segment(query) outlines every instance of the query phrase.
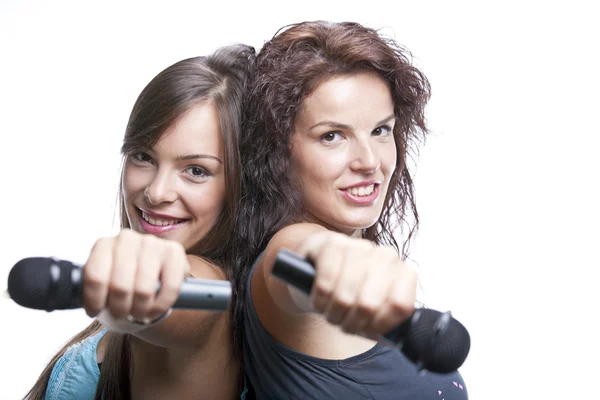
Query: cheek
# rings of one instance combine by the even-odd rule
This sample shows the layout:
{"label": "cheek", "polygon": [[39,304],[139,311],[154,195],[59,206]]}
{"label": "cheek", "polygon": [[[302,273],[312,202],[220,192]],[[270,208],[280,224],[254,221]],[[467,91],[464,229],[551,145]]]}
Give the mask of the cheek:
{"label": "cheek", "polygon": [[381,153],[381,158],[382,168],[388,175],[392,175],[396,168],[397,157],[397,153],[396,148],[394,144],[385,146]]}
{"label": "cheek", "polygon": [[144,190],[147,185],[147,177],[140,171],[136,168],[130,166],[126,166],[123,173],[122,184],[122,190],[125,201],[134,197],[139,192]]}
{"label": "cheek", "polygon": [[343,155],[331,151],[324,152],[317,149],[310,149],[297,156],[292,158],[292,175],[293,179],[297,179],[306,187],[329,187],[334,180],[342,174],[345,163]]}
{"label": "cheek", "polygon": [[196,190],[188,196],[188,203],[190,206],[190,210],[197,220],[214,220],[220,215],[223,210],[225,199],[225,185],[221,182],[215,182],[215,184],[206,185],[199,190]]}

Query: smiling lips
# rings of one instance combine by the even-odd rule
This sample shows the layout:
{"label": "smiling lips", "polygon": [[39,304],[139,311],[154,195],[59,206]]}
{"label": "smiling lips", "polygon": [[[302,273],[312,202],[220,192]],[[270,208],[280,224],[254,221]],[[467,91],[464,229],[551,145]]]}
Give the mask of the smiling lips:
{"label": "smiling lips", "polygon": [[[178,219],[170,216],[152,213],[140,209],[140,222],[142,229],[148,233],[154,234],[158,234],[172,231],[184,225],[190,219]],[[353,204],[358,205],[371,205],[376,201],[379,195],[380,183],[371,183],[369,184],[360,184],[344,189],[339,190],[343,196]]]}
{"label": "smiling lips", "polygon": [[177,229],[190,220],[188,219],[178,219],[170,216],[157,214],[148,212],[140,209],[140,224],[143,230],[148,233],[153,234],[158,234],[168,232]]}
{"label": "smiling lips", "polygon": [[353,204],[358,205],[372,205],[377,199],[379,195],[379,190],[380,184],[378,183],[370,182],[365,184],[363,183],[344,189],[339,190],[343,196]]}

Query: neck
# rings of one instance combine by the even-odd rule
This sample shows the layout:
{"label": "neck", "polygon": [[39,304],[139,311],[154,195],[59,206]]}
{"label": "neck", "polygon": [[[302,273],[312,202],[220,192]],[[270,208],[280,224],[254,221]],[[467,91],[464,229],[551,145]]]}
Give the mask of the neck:
{"label": "neck", "polygon": [[208,335],[202,347],[195,348],[183,347],[162,347],[151,344],[137,337],[132,337],[132,348],[133,366],[131,380],[132,399],[141,399],[187,398],[202,399],[238,399],[241,392],[239,387],[241,366],[239,361],[234,357],[231,338],[226,324],[217,324]]}
{"label": "neck", "polygon": [[339,228],[327,223],[313,215],[308,213],[302,218],[301,222],[311,223],[320,225],[329,230],[332,231],[341,233],[351,237],[362,238],[362,234],[363,230],[355,228]]}

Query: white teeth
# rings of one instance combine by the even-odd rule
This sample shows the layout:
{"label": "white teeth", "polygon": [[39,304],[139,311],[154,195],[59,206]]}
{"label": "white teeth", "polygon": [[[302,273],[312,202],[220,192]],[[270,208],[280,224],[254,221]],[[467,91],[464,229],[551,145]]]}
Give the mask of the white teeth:
{"label": "white teeth", "polygon": [[374,184],[368,186],[354,187],[346,190],[352,195],[355,196],[364,196],[372,194],[374,190]]}
{"label": "white teeth", "polygon": [[142,212],[142,216],[144,220],[152,225],[157,226],[166,226],[175,224],[181,222],[180,220],[162,220],[153,218],[148,216],[146,212]]}

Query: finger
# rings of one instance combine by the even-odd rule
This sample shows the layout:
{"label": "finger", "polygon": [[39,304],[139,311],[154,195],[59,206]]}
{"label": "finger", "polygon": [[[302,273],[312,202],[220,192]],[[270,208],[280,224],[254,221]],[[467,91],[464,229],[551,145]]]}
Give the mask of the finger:
{"label": "finger", "polygon": [[140,248],[137,257],[137,267],[134,286],[133,301],[131,309],[131,314],[135,319],[140,320],[149,317],[148,313],[151,306],[155,302],[157,283],[158,285],[161,266],[160,241],[161,240],[151,235],[143,235],[141,239]]}
{"label": "finger", "polygon": [[363,284],[354,306],[348,313],[341,326],[344,331],[350,333],[355,333],[362,332],[371,322],[371,321],[377,314],[383,305],[386,298],[386,291],[389,285],[389,281],[390,277],[384,273],[386,269],[373,266],[373,271],[371,271],[365,276]]}
{"label": "finger", "polygon": [[109,288],[108,303],[108,307],[111,314],[118,319],[130,315],[133,298],[133,292],[137,266],[137,256],[139,249],[141,235],[130,230],[122,230],[115,241],[113,257],[113,265]]}
{"label": "finger", "polygon": [[113,251],[113,238],[102,238],[97,241],[93,247],[83,270],[83,286],[82,290],[83,306],[88,316],[95,317],[101,310],[105,308],[107,302],[108,288],[111,274]]}
{"label": "finger", "polygon": [[343,259],[339,260],[342,264],[335,287],[330,300],[327,306],[325,314],[329,322],[336,324],[340,324],[346,319],[349,311],[355,307],[358,298],[366,275],[368,274],[373,262],[372,257],[374,250],[373,246],[368,242],[361,240],[354,240],[346,242],[345,247],[339,250],[343,251]]}
{"label": "finger", "polygon": [[161,287],[153,306],[150,311],[154,317],[158,316],[166,312],[173,306],[179,295],[182,284],[186,275],[186,271],[190,270],[189,262],[186,255],[185,250],[181,244],[177,242],[165,242],[166,245],[162,251],[160,275]]}
{"label": "finger", "polygon": [[413,314],[416,300],[416,273],[412,268],[406,267],[401,261],[398,264],[399,271],[395,271],[395,277],[392,282],[383,305],[368,325],[364,328],[364,332],[369,333],[386,334],[399,324],[407,319]]}
{"label": "finger", "polygon": [[317,234],[316,240],[312,235],[310,238],[313,243],[308,243],[306,250],[306,257],[310,259],[315,267],[315,276],[311,293],[312,302],[312,306],[314,310],[320,313],[325,313],[334,291],[345,256],[345,238],[335,235],[328,236]]}
{"label": "finger", "polygon": [[304,257],[313,262],[315,258],[321,251],[336,234],[329,231],[322,231],[310,235],[300,244],[296,250],[299,256]]}
{"label": "finger", "polygon": [[363,283],[355,305],[342,324],[342,328],[349,333],[353,333],[362,332],[371,322],[383,305],[387,297],[390,290],[390,282],[393,278],[399,257],[393,248],[385,247],[374,247],[373,251],[369,260],[371,264],[367,273],[363,278]]}

